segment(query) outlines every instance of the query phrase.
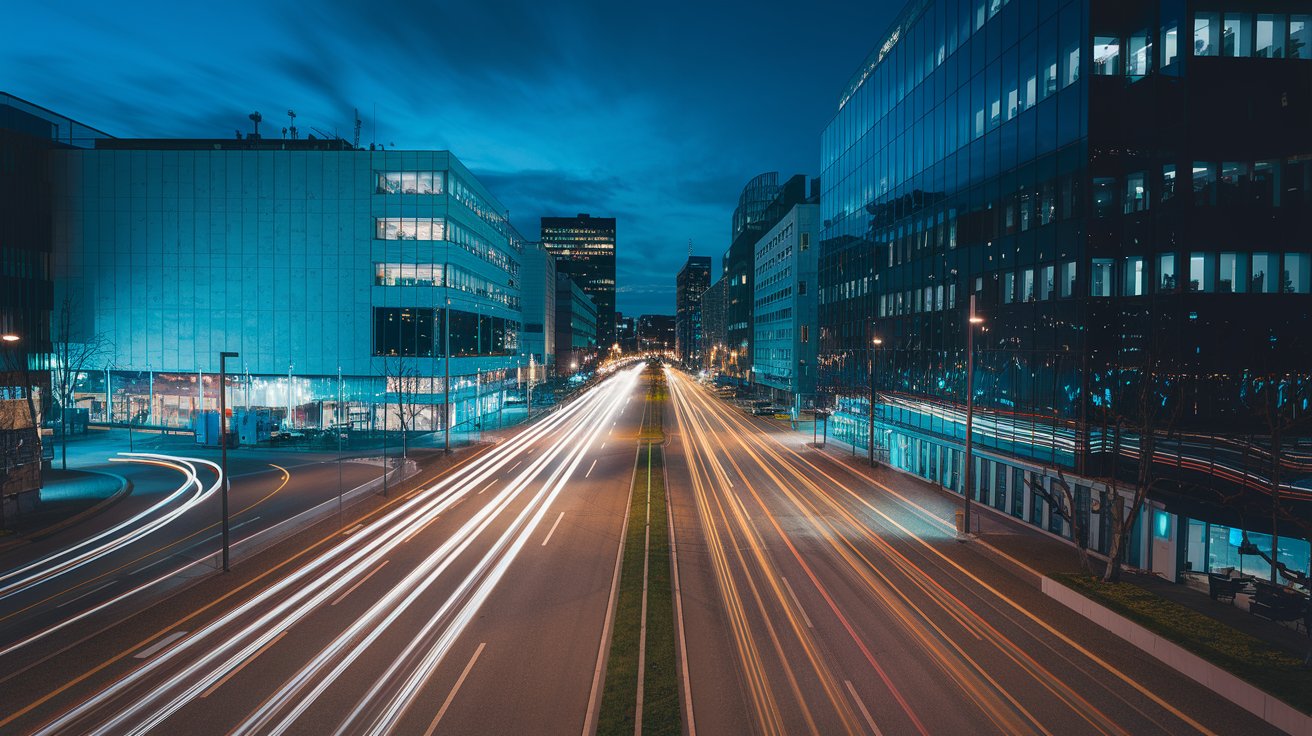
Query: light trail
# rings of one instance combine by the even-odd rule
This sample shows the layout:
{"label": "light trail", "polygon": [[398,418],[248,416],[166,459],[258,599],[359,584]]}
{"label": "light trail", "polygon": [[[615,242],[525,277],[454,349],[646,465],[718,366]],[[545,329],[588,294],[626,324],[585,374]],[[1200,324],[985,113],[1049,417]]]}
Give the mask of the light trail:
{"label": "light trail", "polygon": [[[103,558],[162,529],[211,496],[222,485],[218,479],[206,489],[199,479],[196,464],[201,463],[212,467],[217,477],[221,474],[218,465],[207,460],[146,453],[121,453],[122,457],[110,460],[121,462],[139,462],[173,469],[184,475],[184,483],[164,498],[128,519],[82,541],[0,575],[0,601],[62,576],[74,570]],[[184,500],[174,508],[164,511],[180,499]],[[182,498],[193,489],[190,497]]]}
{"label": "light trail", "polygon": [[[415,532],[470,495],[493,475],[504,474],[511,463],[522,462],[533,443],[558,434],[546,449],[433,552],[280,687],[237,727],[236,732],[276,733],[288,728],[389,626],[419,603],[420,596],[489,526],[525,495],[532,495],[489,552],[435,614],[426,614],[433,626],[444,620],[447,626],[419,662],[400,656],[389,670],[402,686],[384,685],[398,705],[381,715],[385,719],[404,712],[418,689],[413,672],[435,667],[527,540],[582,459],[585,450],[636,381],[637,370],[615,376],[582,397],[463,466],[335,544],[291,574],[224,613],[159,656],[47,723],[36,733],[143,733],[157,727],[253,658],[282,633],[345,594]],[[557,459],[561,463],[536,494],[524,493],[535,477]]]}

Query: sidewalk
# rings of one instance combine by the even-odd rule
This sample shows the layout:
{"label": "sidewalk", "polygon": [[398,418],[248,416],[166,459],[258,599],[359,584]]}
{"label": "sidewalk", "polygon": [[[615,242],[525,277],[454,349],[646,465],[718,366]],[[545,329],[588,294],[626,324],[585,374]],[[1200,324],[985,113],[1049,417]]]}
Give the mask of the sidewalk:
{"label": "sidewalk", "polygon": [[[972,531],[978,539],[1045,576],[1080,572],[1076,548],[1068,542],[986,505],[975,503],[972,508]],[[1121,581],[1134,584],[1301,659],[1307,655],[1312,643],[1307,633],[1251,615],[1241,606],[1212,600],[1207,593],[1183,583],[1175,584],[1155,575],[1136,573],[1125,570]],[[830,437],[823,446],[812,445],[809,428],[793,427],[788,422],[769,420],[777,427],[858,473],[888,486],[943,520],[953,522],[955,513],[961,506],[961,497],[917,476],[891,469],[881,464],[872,469],[862,447],[853,448],[852,444]],[[1103,561],[1091,553],[1091,561],[1096,572],[1102,569]]]}
{"label": "sidewalk", "polygon": [[119,500],[130,491],[130,484],[124,477],[102,472],[71,470],[48,470],[43,473],[43,486],[35,509],[16,516],[8,521],[7,534],[0,538],[0,552],[55,533],[101,511]]}

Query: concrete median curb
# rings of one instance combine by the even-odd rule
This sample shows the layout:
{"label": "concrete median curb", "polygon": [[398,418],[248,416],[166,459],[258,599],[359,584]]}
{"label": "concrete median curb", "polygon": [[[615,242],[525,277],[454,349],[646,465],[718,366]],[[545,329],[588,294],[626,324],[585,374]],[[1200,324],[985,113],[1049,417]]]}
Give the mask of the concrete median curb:
{"label": "concrete median curb", "polygon": [[1312,717],[1172,642],[1051,578],[1043,575],[1040,588],[1044,594],[1139,648],[1170,667],[1292,736],[1312,736]]}

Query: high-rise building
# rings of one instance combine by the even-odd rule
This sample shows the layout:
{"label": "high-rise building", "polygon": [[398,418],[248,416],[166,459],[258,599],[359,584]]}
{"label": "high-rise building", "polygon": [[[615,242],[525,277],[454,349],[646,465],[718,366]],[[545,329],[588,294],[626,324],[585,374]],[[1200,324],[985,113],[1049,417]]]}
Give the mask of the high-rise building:
{"label": "high-rise building", "polygon": [[685,365],[700,365],[702,349],[702,315],[701,302],[703,294],[710,284],[711,260],[709,256],[689,256],[685,264],[676,277],[676,355],[678,360]]}
{"label": "high-rise building", "polygon": [[638,352],[637,322],[634,317],[623,315],[617,312],[616,326],[617,334],[616,340],[620,346],[621,351],[626,354]]}
{"label": "high-rise building", "polygon": [[816,377],[816,279],[819,223],[819,203],[809,202],[795,205],[757,241],[755,255],[752,361],[754,383],[769,389],[773,399],[777,404],[791,407],[794,417],[802,410],[813,407]]}
{"label": "high-rise building", "polygon": [[797,174],[781,185],[777,184],[778,172],[770,172],[756,176],[743,189],[733,216],[733,239],[722,260],[722,277],[726,278],[725,329],[729,358],[724,370],[737,377],[749,380],[752,365],[753,315],[755,261],[755,247],[762,234],[771,228],[795,205],[807,199],[807,178]]}
{"label": "high-rise building", "polygon": [[703,293],[701,304],[703,339],[702,364],[705,369],[723,370],[728,361],[728,354],[726,326],[727,279],[723,275]]}
{"label": "high-rise building", "polygon": [[558,271],[568,275],[593,299],[597,309],[597,341],[608,349],[615,342],[616,288],[616,218],[593,217],[587,214],[580,214],[574,217],[542,217],[541,222],[541,243],[556,258]]}
{"label": "high-rise building", "polygon": [[[1034,488],[1054,489],[1059,471],[1074,492],[1076,513],[1095,551],[1108,551],[1116,489],[1134,485],[1140,469],[1153,481],[1146,511],[1125,559],[1173,578],[1186,565],[1200,571],[1224,564],[1263,574],[1261,558],[1239,554],[1236,526],[1247,513],[1253,544],[1270,551],[1273,531],[1280,531],[1279,559],[1300,570],[1310,563],[1306,531],[1251,522],[1291,498],[1312,496],[1307,472],[1294,473],[1290,452],[1310,431],[1295,420],[1312,397],[1312,144],[1312,13],[1294,4],[1048,0],[975,2],[917,0],[907,6],[843,89],[822,139],[822,238],[819,268],[822,388],[833,398],[837,432],[864,447],[871,437],[888,464],[963,493],[967,370],[973,364],[973,495],[982,504],[1067,537],[1073,529]],[[983,322],[974,331],[975,355],[966,350],[971,300]],[[1227,493],[1247,506],[1220,503]]]}
{"label": "high-rise building", "polygon": [[593,301],[571,277],[564,273],[557,273],[557,279],[555,328],[556,366],[559,375],[570,375],[593,370],[598,356],[597,327],[597,310]]}
{"label": "high-rise building", "polygon": [[661,353],[669,353],[674,351],[676,342],[676,325],[675,316],[669,315],[646,314],[639,317],[637,327],[638,333],[639,349],[644,352]]}
{"label": "high-rise building", "polygon": [[521,370],[528,366],[534,366],[535,375],[524,374],[524,380],[537,380],[536,367],[540,365],[544,375],[550,375],[554,367],[555,357],[555,333],[557,276],[554,257],[547,253],[540,243],[525,243],[522,270],[521,306],[523,322],[520,335],[520,351],[524,361],[521,365]]}

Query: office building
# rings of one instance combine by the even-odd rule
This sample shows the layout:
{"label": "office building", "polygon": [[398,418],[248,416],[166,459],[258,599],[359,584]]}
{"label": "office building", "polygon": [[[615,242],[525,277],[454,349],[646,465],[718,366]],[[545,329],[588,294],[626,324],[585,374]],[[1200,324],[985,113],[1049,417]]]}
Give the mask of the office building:
{"label": "office building", "polygon": [[442,151],[361,150],[340,139],[265,139],[252,135],[239,140],[98,139],[94,148],[68,148],[52,155],[57,291],[81,298],[87,332],[105,336],[114,350],[79,386],[99,420],[189,427],[199,411],[217,408],[219,352],[232,350],[228,403],[238,411],[263,410],[284,427],[398,428],[403,410],[410,428],[421,431],[469,427],[474,419],[498,410],[519,359],[522,240],[506,218],[505,209],[452,154]]}
{"label": "office building", "polygon": [[616,329],[618,334],[616,338],[622,354],[630,354],[638,351],[637,321],[634,317],[617,313]]}
{"label": "office building", "polygon": [[674,315],[663,315],[648,314],[639,316],[637,329],[640,352],[655,353],[673,355],[676,343],[676,320]]}
{"label": "office building", "polygon": [[710,284],[711,260],[709,256],[689,256],[685,264],[676,277],[676,356],[679,362],[687,366],[700,366],[702,353],[702,319],[701,300],[703,294]]}
{"label": "office building", "polygon": [[726,296],[728,283],[726,277],[722,276],[703,293],[701,303],[703,339],[702,367],[709,370],[722,371],[729,360],[729,350],[727,346],[726,319]]}
{"label": "office building", "polygon": [[[1076,507],[1096,551],[1108,550],[1110,529],[1110,477],[1132,482],[1143,436],[1157,438],[1150,507],[1134,530],[1125,560],[1174,578],[1180,569],[1262,568],[1260,557],[1238,555],[1233,527],[1247,517],[1255,545],[1268,547],[1271,511],[1271,446],[1285,456],[1308,432],[1293,419],[1309,401],[1312,232],[1312,40],[1306,4],[1026,0],[918,1],[909,4],[853,74],[822,137],[820,290],[821,388],[833,403],[837,430],[864,448],[874,414],[876,454],[892,465],[962,493],[967,366],[974,364],[974,495],[980,503],[1062,536],[1072,532],[1033,486],[1051,488],[1059,469],[1075,490]],[[1295,569],[1308,569],[1306,540],[1284,537],[1279,558]],[[1312,494],[1306,475],[1284,471],[1281,502]],[[972,357],[965,350],[971,297],[981,318]],[[1238,480],[1257,490],[1233,494],[1241,503],[1221,502]],[[872,411],[867,397],[871,380],[880,394]]]}
{"label": "office building", "polygon": [[757,241],[754,259],[754,284],[752,366],[753,381],[758,385],[767,388],[776,405],[790,407],[795,418],[803,408],[813,408],[814,400],[818,335],[814,334],[816,322],[816,288],[819,218],[819,203],[810,202],[795,205]]}
{"label": "office building", "polygon": [[569,275],[558,272],[556,285],[555,358],[557,372],[561,375],[571,375],[590,372],[595,369],[599,348],[597,340],[598,313],[595,303]]}
{"label": "office building", "polygon": [[615,340],[616,301],[616,222],[615,218],[593,217],[587,214],[580,214],[575,217],[542,217],[541,222],[541,243],[556,258],[558,271],[570,276],[595,303],[597,311],[597,342],[608,350]]}
{"label": "office building", "polygon": [[553,373],[555,364],[555,332],[557,277],[554,258],[538,243],[525,243],[522,270],[521,307],[523,323],[520,335],[520,354],[522,358],[519,381],[538,380]]}

